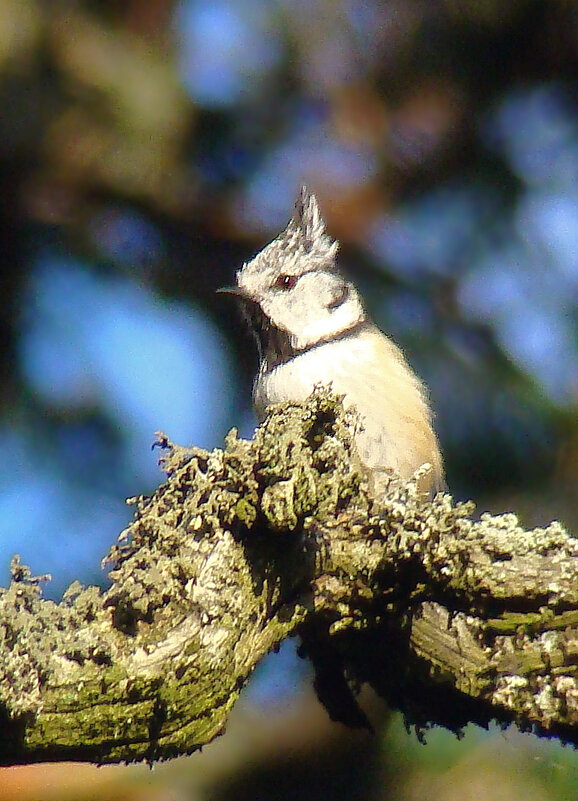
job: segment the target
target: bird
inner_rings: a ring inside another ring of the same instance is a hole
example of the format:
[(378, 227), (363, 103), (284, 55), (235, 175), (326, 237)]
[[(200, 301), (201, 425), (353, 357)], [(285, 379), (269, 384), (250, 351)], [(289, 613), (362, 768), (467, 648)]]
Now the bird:
[(316, 196), (304, 185), (296, 200), (294, 213), (285, 230), (236, 273), (236, 286), (221, 289), (239, 298), (258, 345), (259, 367), (253, 386), (253, 402), (258, 420), (262, 422), (270, 405), (286, 402), (304, 402), (318, 385), (329, 386), (341, 397), (345, 408), (355, 407), (361, 422), (354, 439), (359, 455), (380, 492), (395, 479), (410, 480), (421, 465), (430, 464), (430, 470), (418, 478), (419, 492), (428, 499), (444, 486), (443, 463), (426, 388), (411, 368), (402, 351), (369, 317), (356, 286), (341, 273), (336, 262), (339, 243), (328, 235)]

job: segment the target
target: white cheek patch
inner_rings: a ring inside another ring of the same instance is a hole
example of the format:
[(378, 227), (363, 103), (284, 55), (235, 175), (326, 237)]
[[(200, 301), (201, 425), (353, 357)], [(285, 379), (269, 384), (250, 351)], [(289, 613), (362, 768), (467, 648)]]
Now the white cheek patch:
[(300, 334), (292, 336), (292, 344), (298, 349), (307, 347), (321, 340), (329, 340), (340, 335), (345, 331), (362, 322), (365, 318), (364, 312), (360, 302), (354, 297), (350, 297), (348, 301), (343, 302), (338, 306), (332, 309), (326, 307), (324, 314), (304, 326)]

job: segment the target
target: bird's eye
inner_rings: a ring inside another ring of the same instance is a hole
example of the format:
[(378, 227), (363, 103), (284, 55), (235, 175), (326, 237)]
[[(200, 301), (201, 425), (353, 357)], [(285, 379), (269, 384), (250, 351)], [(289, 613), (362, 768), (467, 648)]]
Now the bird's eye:
[(285, 274), (281, 274), (275, 279), (274, 286), (277, 288), (285, 290), (290, 290), (295, 287), (298, 277), (294, 275)]

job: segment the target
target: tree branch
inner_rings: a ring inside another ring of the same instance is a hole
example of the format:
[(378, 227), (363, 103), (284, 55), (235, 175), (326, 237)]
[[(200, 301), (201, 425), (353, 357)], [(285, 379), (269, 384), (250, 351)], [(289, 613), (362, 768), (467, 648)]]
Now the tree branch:
[(112, 587), (105, 592), (72, 584), (60, 604), (42, 599), (40, 584), (15, 558), (11, 586), (0, 594), (0, 700), (4, 709), (0, 726), (0, 761), (5, 765), (44, 760), (153, 760), (192, 752), (219, 734), (244, 683), (261, 657), (290, 635), (300, 634), (317, 670), (316, 689), (333, 717), (358, 726), (365, 720), (349, 690), (359, 682), (368, 681), (420, 729), (439, 723), (457, 731), (470, 720), (486, 725), (492, 718), (578, 742), (578, 543), (558, 523), (526, 533), (512, 514), (471, 520), (471, 504), (454, 504), (448, 494), (422, 505), (415, 480), (403, 486), (392, 481), (387, 496), (374, 501), (370, 482), (352, 443), (353, 419), (330, 392), (320, 389), (304, 406), (287, 404), (274, 409), (250, 442), (229, 434), (224, 450), (182, 449), (163, 439), (168, 480), (152, 496), (135, 499), (135, 520), (110, 553)]

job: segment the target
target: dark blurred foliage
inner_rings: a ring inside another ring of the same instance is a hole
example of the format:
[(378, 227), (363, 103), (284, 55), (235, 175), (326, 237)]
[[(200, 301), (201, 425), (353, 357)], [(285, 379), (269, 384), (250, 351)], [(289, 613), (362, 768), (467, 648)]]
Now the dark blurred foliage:
[[(341, 265), (362, 288), (373, 318), (405, 348), (412, 363), (430, 387), (453, 494), (478, 500), (482, 509), (517, 510), (528, 525), (558, 517), (578, 529), (578, 3), (567, 0), (134, 0), (0, 0), (0, 423), (5, 455), (0, 472), (0, 553), (4, 566), (17, 549), (38, 573), (53, 568), (55, 594), (73, 577), (101, 581), (97, 562), (127, 518), (121, 499), (152, 488), (161, 478), (148, 448), (158, 427), (179, 441), (214, 447), (232, 424), (251, 434), (250, 388), (256, 355), (234, 309), (213, 290), (231, 281), (235, 269), (286, 224), (298, 186), (305, 181), (318, 195), (331, 233), (342, 242)], [(558, 795), (521, 788), (525, 798), (571, 797), (565, 768)], [(399, 798), (425, 797), (422, 785), (396, 779)], [(372, 779), (342, 797), (382, 798)], [(319, 785), (307, 795), (283, 780), (287, 798), (325, 797)], [(235, 797), (261, 797), (250, 781)], [(337, 796), (331, 781), (324, 794)]]

